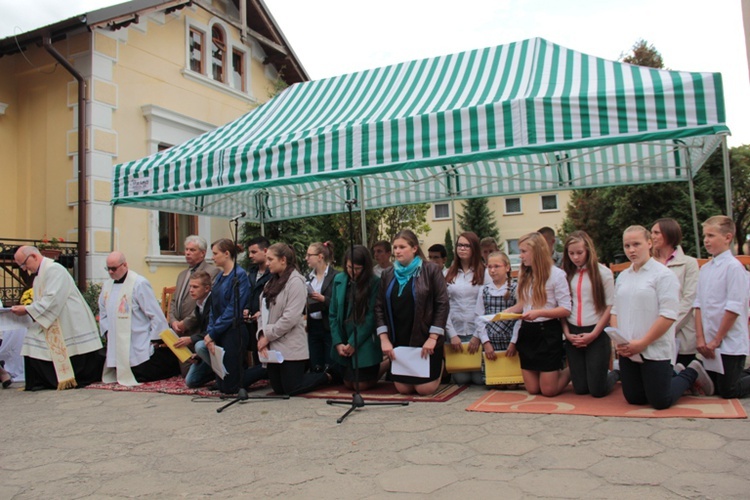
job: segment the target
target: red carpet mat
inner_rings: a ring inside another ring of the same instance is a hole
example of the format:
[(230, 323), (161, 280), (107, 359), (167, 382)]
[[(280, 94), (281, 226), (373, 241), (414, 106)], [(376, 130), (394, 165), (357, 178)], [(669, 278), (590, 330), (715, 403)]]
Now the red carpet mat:
[(467, 411), (507, 413), (534, 413), (645, 418), (667, 418), (672, 417), (695, 418), (734, 419), (748, 418), (745, 410), (737, 399), (726, 400), (715, 397), (699, 397), (685, 396), (669, 409), (657, 410), (650, 407), (627, 404), (622, 393), (621, 387), (618, 383), (612, 393), (603, 398), (594, 398), (588, 395), (576, 395), (570, 388), (561, 394), (552, 398), (536, 395), (530, 395), (524, 391), (490, 391), (469, 406)]
[[(145, 392), (195, 396), (221, 396), (221, 392), (214, 390), (209, 390), (205, 387), (197, 388), (189, 388), (185, 385), (184, 378), (177, 376), (164, 380), (144, 383), (138, 386), (130, 387), (123, 386), (116, 383), (95, 383), (84, 388), (89, 389), (100, 389), (127, 392)], [(268, 380), (262, 380), (251, 386), (249, 390), (251, 391), (268, 387)]]
[[(363, 399), (373, 401), (404, 401), (427, 402), (444, 402), (449, 400), (467, 388), (467, 386), (461, 386), (453, 384), (446, 384), (440, 385), (437, 391), (431, 395), (427, 396), (411, 395), (402, 395), (397, 392), (393, 383), (380, 381), (376, 387), (361, 392)], [(348, 389), (343, 385), (337, 385), (333, 386), (329, 386), (301, 395), (302, 397), (311, 398), (347, 400), (351, 400), (353, 391)]]

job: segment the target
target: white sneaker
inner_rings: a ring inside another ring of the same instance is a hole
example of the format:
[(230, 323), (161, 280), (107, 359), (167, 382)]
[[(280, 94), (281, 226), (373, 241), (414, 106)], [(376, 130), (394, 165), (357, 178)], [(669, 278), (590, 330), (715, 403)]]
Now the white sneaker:
[(680, 363), (676, 363), (673, 368), (674, 372), (677, 374), (681, 373), (685, 368), (685, 366), (684, 365)]
[(696, 359), (691, 362), (687, 367), (693, 369), (699, 374), (695, 382), (700, 386), (705, 396), (710, 396), (714, 394), (714, 386), (713, 382), (707, 373), (705, 369), (700, 361)]

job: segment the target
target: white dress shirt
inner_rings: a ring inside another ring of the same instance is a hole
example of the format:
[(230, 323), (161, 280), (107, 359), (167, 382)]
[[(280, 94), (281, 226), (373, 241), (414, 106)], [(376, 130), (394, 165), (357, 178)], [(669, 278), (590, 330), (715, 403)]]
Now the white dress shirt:
[(701, 317), (705, 340), (707, 344), (714, 339), (726, 310), (739, 315), (723, 340), (719, 348), (722, 354), (735, 355), (748, 355), (749, 342), (748, 337), (748, 306), (750, 290), (748, 275), (744, 268), (728, 249), (709, 261), (700, 270), (698, 281), (698, 288), (694, 306), (701, 309)]
[[(659, 316), (674, 320), (678, 318), (680, 285), (675, 275), (665, 266), (651, 258), (637, 271), (631, 266), (619, 275), (616, 282), (614, 303), (611, 313), (617, 316), (618, 329), (625, 339), (632, 340), (642, 339)], [(672, 360), (674, 352), (674, 323), (666, 332), (644, 349), (640, 355), (649, 360)]]

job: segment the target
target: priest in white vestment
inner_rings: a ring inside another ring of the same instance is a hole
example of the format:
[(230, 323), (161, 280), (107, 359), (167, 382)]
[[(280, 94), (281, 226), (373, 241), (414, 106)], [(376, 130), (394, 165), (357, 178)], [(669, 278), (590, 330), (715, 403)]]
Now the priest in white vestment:
[(28, 306), (13, 306), (12, 312), (20, 316), (27, 314), (34, 322), (28, 329), (21, 352), (24, 357), (26, 390), (36, 390), (45, 388), (64, 389), (87, 385), (100, 380), (103, 359), (98, 351), (102, 348), (102, 342), (92, 313), (68, 270), (53, 260), (43, 257), (37, 248), (32, 246), (22, 246), (16, 252), (14, 258), (20, 268), (36, 275), (33, 285), (34, 301)]
[(179, 363), (173, 352), (160, 341), (160, 333), (169, 328), (167, 322), (148, 280), (129, 269), (125, 256), (120, 252), (112, 252), (107, 259), (107, 269), (111, 278), (103, 284), (99, 299), (101, 331), (107, 336), (106, 362), (103, 377), (103, 382), (117, 382), (123, 385), (132, 386), (144, 382), (159, 380), (179, 375)]

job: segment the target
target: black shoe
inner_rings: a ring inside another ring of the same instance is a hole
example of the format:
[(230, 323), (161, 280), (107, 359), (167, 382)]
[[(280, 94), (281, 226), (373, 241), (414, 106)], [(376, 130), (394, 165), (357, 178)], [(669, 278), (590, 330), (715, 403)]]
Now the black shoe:
[(331, 365), (326, 368), (324, 373), (329, 377), (329, 385), (339, 385), (343, 383), (343, 377), (341, 371), (336, 365)]

